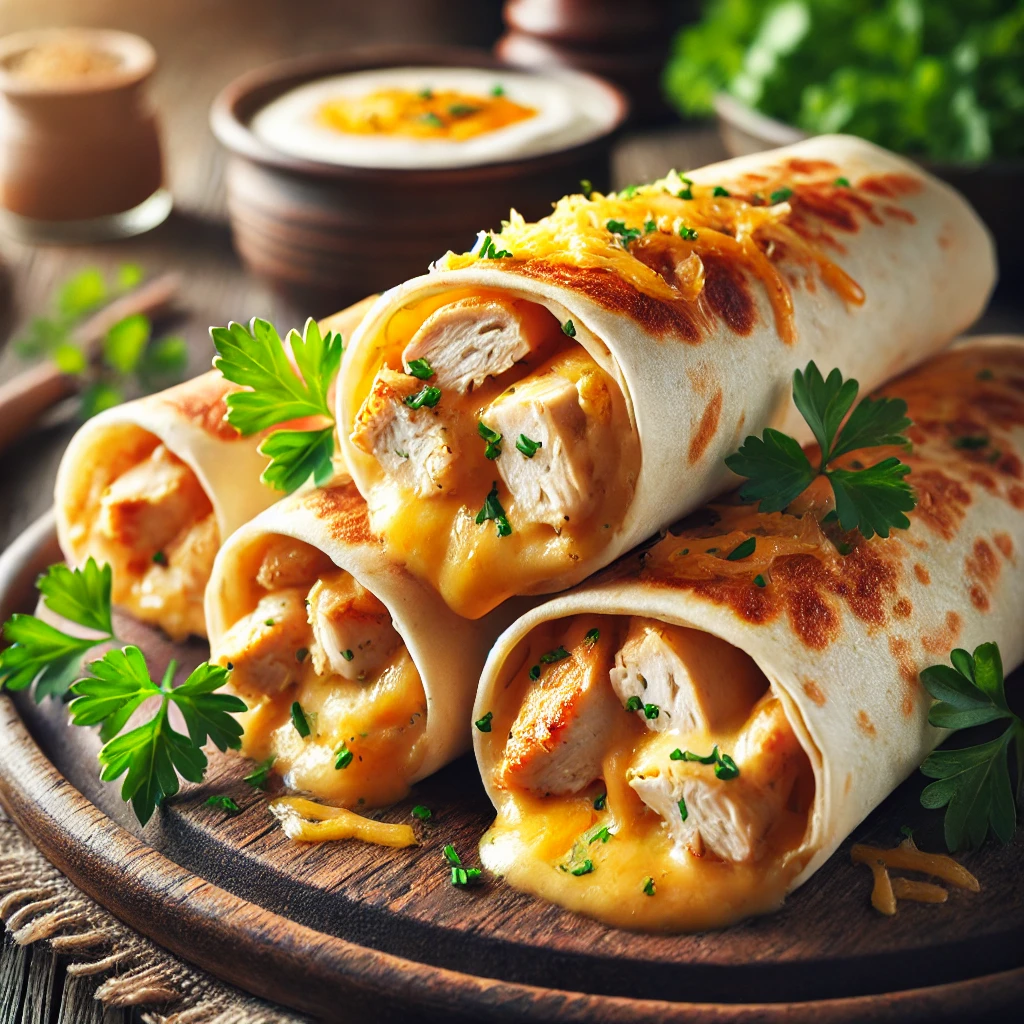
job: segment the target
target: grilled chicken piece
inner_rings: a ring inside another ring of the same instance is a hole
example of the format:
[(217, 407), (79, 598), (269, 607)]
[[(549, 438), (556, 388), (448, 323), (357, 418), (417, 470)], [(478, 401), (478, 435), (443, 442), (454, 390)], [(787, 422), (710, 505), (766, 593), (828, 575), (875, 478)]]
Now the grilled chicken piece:
[(378, 372), (370, 392), (357, 414), (351, 438), (357, 447), (376, 458), (384, 470), (400, 484), (424, 498), (451, 490), (455, 484), (455, 466), (454, 433), (446, 424), (440, 411), (426, 407), (414, 410), (404, 403), (404, 399), (416, 393), (426, 385), (417, 378), (385, 368)]
[(275, 694), (295, 680), (300, 667), (298, 652), (311, 646), (312, 640), (305, 602), (306, 591), (300, 588), (287, 588), (260, 598), (255, 610), (234, 624), (211, 653), (211, 659), (220, 665), (232, 665), (231, 685), (243, 698)]
[[(643, 801), (665, 820), (677, 846), (686, 848), (700, 856), (707, 850), (730, 862), (757, 861), (764, 852), (765, 838), (787, 804), (803, 760), (803, 751), (787, 720), (779, 699), (768, 693), (757, 705), (732, 754), (741, 774), (729, 780), (716, 778), (713, 766), (683, 760), (673, 761), (668, 755), (671, 744), (661, 744), (643, 763), (631, 769), (629, 783)], [(708, 754), (703, 748), (694, 753)]]
[(593, 645), (584, 639), (587, 623), (577, 620), (566, 634), (562, 646), (571, 653), (569, 658), (543, 665), (540, 680), (532, 685), (513, 724), (503, 759), (495, 770), (498, 786), (529, 790), (540, 795), (575, 793), (600, 776), (605, 748), (616, 717), (624, 713), (606, 683), (614, 648), (613, 638), (602, 635)]
[[(517, 506), (517, 517), (520, 521), (545, 522), (557, 528), (572, 520), (584, 517), (593, 509), (598, 496), (594, 487), (594, 462), (587, 440), (587, 417), (581, 406), (577, 386), (561, 375), (550, 372), (525, 378), (494, 401), (480, 418), (487, 426), (504, 436), (504, 451), (495, 464)], [(541, 445), (531, 457), (526, 457), (514, 446), (521, 435)]]
[(287, 587), (309, 586), (319, 577), (334, 570), (336, 566), (326, 554), (311, 545), (279, 534), (273, 538), (264, 555), (256, 576), (256, 582), (266, 590), (271, 591)]
[(315, 671), (321, 676), (336, 674), (351, 680), (363, 678), (379, 669), (402, 642), (386, 607), (347, 572), (339, 570), (318, 580), (308, 594), (308, 617), (314, 635), (310, 652)]
[(767, 688), (767, 680), (750, 657), (725, 641), (701, 631), (634, 616), (631, 621), (626, 641), (615, 656), (615, 666), (610, 673), (612, 687), (623, 704), (635, 695), (645, 704), (655, 704), (660, 714), (655, 718), (647, 718), (642, 711), (637, 712), (653, 731), (708, 732), (731, 730), (742, 722), (755, 702)]
[(105, 537), (146, 555), (159, 551), (174, 538), (190, 523), (207, 515), (213, 507), (192, 470), (162, 445), (158, 445), (147, 459), (139, 463), (120, 476), (107, 489), (100, 500), (99, 529)]
[(426, 359), (434, 373), (430, 384), (467, 394), (490, 376), (501, 375), (538, 346), (550, 332), (552, 318), (545, 310), (533, 304), (500, 298), (467, 298), (441, 307), (425, 320), (403, 352), (403, 362), (406, 367), (415, 359)]

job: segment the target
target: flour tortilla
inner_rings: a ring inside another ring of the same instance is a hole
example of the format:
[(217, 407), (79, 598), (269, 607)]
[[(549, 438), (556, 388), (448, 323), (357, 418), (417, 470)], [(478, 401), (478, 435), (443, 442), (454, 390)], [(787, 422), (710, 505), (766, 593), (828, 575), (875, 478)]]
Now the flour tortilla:
[(772, 425), (808, 441), (811, 437), (790, 403), (792, 372), (813, 359), (826, 373), (834, 367), (857, 379), (865, 392), (941, 349), (980, 314), (996, 279), (992, 238), (961, 195), (911, 163), (865, 141), (847, 136), (822, 136), (782, 149), (717, 164), (688, 173), (695, 182), (724, 185), (791, 161), (830, 161), (836, 174), (856, 183), (868, 176), (901, 175), (920, 181), (920, 192), (895, 199), (877, 198), (877, 209), (899, 206), (904, 216), (884, 215), (880, 225), (862, 217), (857, 233), (834, 232), (846, 252), (825, 248), (824, 253), (857, 281), (867, 295), (863, 306), (849, 306), (819, 279), (814, 290), (793, 286), (797, 340), (789, 346), (780, 339), (765, 288), (750, 279), (758, 320), (749, 336), (736, 335), (722, 320), (696, 344), (676, 334), (652, 334), (634, 309), (610, 308), (568, 283), (530, 276), (512, 260), (481, 261), (463, 269), (430, 273), (383, 293), (352, 338), (344, 359), (337, 395), (340, 446), (356, 485), (369, 497), (371, 459), (352, 445), (349, 434), (362, 397), (355, 391), (367, 368), (379, 356), (380, 340), (393, 314), (413, 302), (457, 288), (491, 287), (544, 305), (562, 322), (573, 320), (577, 340), (622, 387), (642, 448), (642, 464), (632, 507), (596, 557), (575, 562), (535, 592), (550, 592), (575, 584), (735, 481), (722, 462), (749, 435)]
[[(731, 605), (644, 569), (644, 557), (632, 554), (591, 583), (532, 609), (498, 639), (485, 667), (473, 715), (479, 717), (492, 707), (518, 643), (540, 623), (582, 613), (644, 616), (708, 632), (747, 652), (765, 673), (811, 763), (817, 788), (804, 843), (792, 854), (806, 863), (789, 888), (795, 889), (815, 873), (859, 823), (948, 735), (927, 723), (931, 700), (916, 677), (921, 668), (947, 662), (953, 646), (972, 650), (982, 642), (997, 641), (1007, 675), (1024, 660), (1024, 570), (1024, 489), (1017, 480), (1024, 451), (1024, 338), (989, 337), (955, 348), (887, 386), (882, 393), (908, 397), (911, 417), (929, 432), (913, 432), (914, 454), (907, 457), (919, 501), (909, 529), (867, 542), (867, 547), (896, 570), (896, 585), (854, 613), (854, 601), (825, 593), (824, 602), (836, 617), (837, 629), (826, 639), (801, 630), (784, 588), (773, 581), (762, 591), (746, 576), (747, 598), (761, 594), (777, 613), (758, 623), (742, 616)], [(501, 801), (486, 746), (477, 737), (476, 752), (483, 782), (496, 807)], [(982, 452), (958, 449), (950, 442), (960, 431), (989, 435), (990, 446)], [(995, 380), (977, 379), (977, 373), (992, 369)], [(662, 543), (683, 546), (686, 538), (667, 538)], [(845, 577), (854, 592), (859, 579)], [(989, 463), (990, 453), (999, 450), (1000, 459)]]
[(249, 581), (240, 579), (239, 560), (254, 541), (271, 533), (298, 539), (324, 552), (340, 568), (348, 572), (385, 605), (419, 673), (427, 702), (427, 722), (422, 740), (426, 752), (410, 784), (428, 776), (470, 748), (470, 711), (482, 666), (493, 640), (524, 606), (513, 601), (481, 620), (469, 621), (454, 614), (435, 591), (386, 558), (380, 543), (370, 532), (365, 503), (348, 479), (325, 488), (305, 490), (285, 498), (236, 531), (217, 554), (206, 595), (205, 613), (212, 649), (245, 610), (244, 597)]

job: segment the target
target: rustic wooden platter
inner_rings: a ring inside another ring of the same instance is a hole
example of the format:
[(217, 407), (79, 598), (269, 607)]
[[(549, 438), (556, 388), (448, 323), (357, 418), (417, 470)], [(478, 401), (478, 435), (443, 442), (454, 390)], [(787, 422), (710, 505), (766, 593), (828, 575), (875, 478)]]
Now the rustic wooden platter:
[[(612, 929), (513, 891), (496, 878), (469, 892), (452, 888), (440, 852), (451, 841), (470, 863), (492, 812), (467, 756), (418, 786), (410, 799), (382, 814), (388, 821), (410, 821), (411, 806), (423, 802), (435, 812), (412, 850), (388, 850), (355, 842), (309, 845), (288, 841), (266, 810), (267, 797), (242, 782), (251, 764), (233, 755), (214, 755), (205, 784), (187, 788), (141, 830), (119, 799), (117, 787), (98, 782), (95, 757), (100, 741), (91, 731), (69, 727), (63, 704), (0, 697), (0, 801), (50, 859), (80, 887), (132, 926), (182, 957), (262, 997), (329, 1019), (356, 1019), (371, 1011), (379, 1019), (749, 1022), (993, 1020), (1024, 1001), (1024, 836), (1005, 847), (990, 845), (964, 860), (983, 884), (977, 895), (954, 890), (944, 906), (903, 903), (895, 919), (882, 918), (869, 905), (870, 874), (848, 860), (851, 841), (893, 845), (903, 824), (912, 825), (923, 848), (941, 848), (941, 816), (919, 808), (920, 777), (908, 780), (864, 823), (826, 866), (777, 913), (715, 933), (690, 936), (643, 935)], [(60, 557), (49, 517), (36, 523), (0, 559), (0, 616), (34, 607), (34, 576)], [(207, 656), (204, 644), (172, 645), (155, 632), (122, 620), (119, 632), (142, 646), (157, 673), (173, 655), (190, 667)], [(244, 810), (232, 819), (204, 803), (214, 793), (228, 793)]]

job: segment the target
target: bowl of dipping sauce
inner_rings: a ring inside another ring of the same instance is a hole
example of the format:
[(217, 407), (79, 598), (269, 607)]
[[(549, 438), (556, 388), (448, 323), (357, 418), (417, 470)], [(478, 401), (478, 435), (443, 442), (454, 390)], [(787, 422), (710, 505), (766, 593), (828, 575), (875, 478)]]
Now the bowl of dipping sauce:
[(163, 186), (163, 171), (158, 126), (143, 90), (156, 65), (156, 53), (146, 40), (124, 32), (90, 29), (60, 29), (20, 33), (0, 39), (0, 223), (8, 232), (26, 241), (91, 241), (137, 234), (163, 221), (171, 209), (171, 197)]
[(211, 110), (212, 129), (230, 154), (227, 172), (228, 205), (236, 247), (249, 269), (319, 314), (422, 273), (447, 250), (468, 251), (480, 230), (497, 228), (513, 207), (528, 218), (542, 217), (562, 194), (579, 190), (581, 178), (600, 188), (608, 186), (611, 141), (629, 111), (620, 91), (599, 78), (573, 71), (529, 72), (510, 68), (485, 53), (463, 49), (406, 47), (360, 51), (281, 63), (245, 75), (224, 89)]

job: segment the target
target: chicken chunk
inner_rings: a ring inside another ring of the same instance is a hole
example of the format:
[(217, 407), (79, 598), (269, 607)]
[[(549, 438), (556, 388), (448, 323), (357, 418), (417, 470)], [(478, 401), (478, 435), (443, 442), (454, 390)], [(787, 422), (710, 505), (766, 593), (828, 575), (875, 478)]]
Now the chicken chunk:
[(310, 591), (308, 599), (308, 618), (314, 634), (310, 652), (315, 671), (321, 676), (336, 674), (351, 680), (362, 679), (378, 670), (402, 642), (386, 607), (347, 572), (337, 571), (318, 580)]
[(332, 560), (324, 553), (311, 545), (279, 534), (273, 538), (264, 555), (256, 576), (256, 582), (266, 590), (271, 591), (286, 587), (308, 586), (320, 576), (336, 568)]
[[(527, 377), (494, 401), (481, 417), (482, 422), (505, 437), (504, 450), (496, 465), (517, 506), (520, 521), (545, 522), (555, 527), (562, 527), (566, 522), (584, 517), (593, 510), (598, 496), (594, 487), (594, 459), (587, 443), (587, 418), (580, 404), (577, 387), (568, 379), (554, 372)], [(521, 434), (539, 446), (531, 457), (525, 456), (515, 445)]]
[(542, 342), (550, 327), (551, 315), (536, 305), (500, 298), (467, 298), (441, 307), (426, 319), (404, 350), (402, 358), (407, 368), (414, 360), (425, 359), (435, 374), (429, 382), (441, 388), (467, 393), (490, 376), (496, 376), (508, 370)]
[[(732, 779), (716, 778), (714, 766), (686, 760), (672, 760), (668, 755), (670, 744), (662, 744), (644, 763), (630, 770), (629, 784), (644, 802), (665, 820), (677, 846), (701, 856), (706, 850), (729, 862), (757, 861), (764, 853), (766, 837), (788, 803), (805, 757), (778, 698), (768, 694), (756, 707), (737, 744), (733, 757), (740, 773)], [(708, 750), (694, 751), (705, 756)]]
[(513, 725), (503, 758), (495, 772), (498, 786), (529, 790), (540, 795), (575, 793), (601, 775), (605, 748), (617, 717), (624, 713), (606, 682), (614, 647), (612, 639), (603, 637), (593, 643), (584, 638), (585, 625), (575, 624), (561, 645), (571, 653), (568, 658), (542, 665), (540, 680), (530, 688)]
[(615, 665), (610, 674), (612, 687), (624, 705), (633, 695), (659, 708), (658, 717), (650, 718), (640, 712), (648, 727), (654, 731), (709, 732), (734, 727), (743, 721), (753, 705), (768, 686), (764, 675), (748, 655), (723, 640), (698, 630), (672, 625), (655, 620), (633, 617), (626, 640), (615, 656)]
[(149, 554), (160, 550), (190, 523), (203, 517), (211, 511), (211, 504), (192, 470), (162, 445), (158, 445), (147, 459), (139, 463), (113, 481), (101, 498), (98, 524), (101, 533), (107, 538), (139, 552)]
[(455, 486), (455, 466), (454, 433), (446, 423), (440, 411), (425, 406), (413, 410), (403, 400), (417, 392), (425, 385), (417, 378), (385, 368), (377, 374), (370, 392), (357, 414), (351, 439), (358, 448), (375, 457), (386, 473), (421, 498), (450, 491)]
[(243, 696), (274, 695), (296, 679), (300, 664), (299, 652), (310, 647), (312, 640), (305, 603), (305, 590), (298, 588), (287, 588), (262, 597), (253, 612), (236, 622), (211, 652), (211, 659), (220, 665), (232, 665), (231, 684)]

